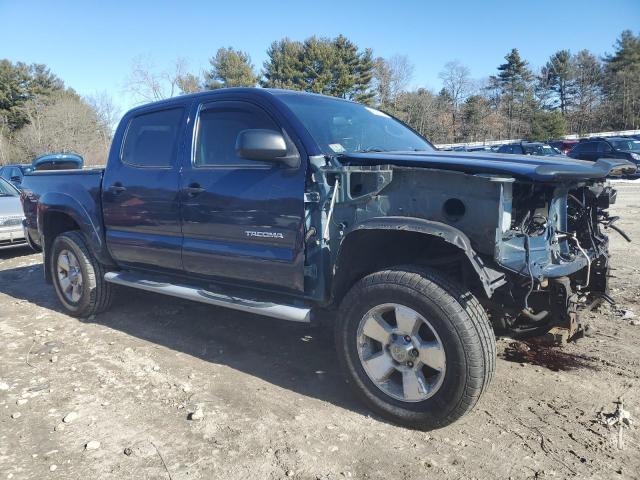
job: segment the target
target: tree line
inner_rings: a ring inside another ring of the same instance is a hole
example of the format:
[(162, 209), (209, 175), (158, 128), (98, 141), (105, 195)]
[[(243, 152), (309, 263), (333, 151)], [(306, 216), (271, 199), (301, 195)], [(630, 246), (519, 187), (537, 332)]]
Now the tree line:
[(22, 62), (13, 63), (5, 59), (0, 61), (0, 164), (15, 163), (30, 163), (32, 159), (41, 154), (52, 152), (77, 152), (82, 154), (88, 164), (97, 164), (104, 163), (111, 138), (113, 124), (119, 113), (107, 94), (100, 94), (90, 97), (83, 98), (72, 89), (66, 87), (63, 81), (42, 64), (34, 64), (28, 65)]
[(258, 74), (248, 54), (230, 47), (219, 49), (200, 78), (189, 73), (187, 82), (177, 81), (184, 93), (210, 89), (240, 86), (257, 86), (308, 91), (344, 98), (375, 106), (398, 117), (435, 143), (448, 143), (520, 138), (546, 140), (558, 138), (570, 133), (583, 134), (594, 131), (640, 129), (640, 36), (626, 30), (615, 42), (613, 52), (601, 58), (586, 50), (573, 53), (567, 50), (560, 50), (551, 55), (545, 64), (535, 71), (515, 47), (505, 55), (504, 62), (497, 65), (495, 74), (485, 79), (474, 79), (468, 67), (457, 61), (448, 62), (439, 74), (443, 87), (437, 92), (424, 88), (411, 89), (414, 68), (408, 56), (396, 55), (389, 58), (374, 57), (372, 49), (361, 49), (341, 34), (334, 39), (313, 37), (301, 42), (286, 38), (272, 43), (267, 50), (267, 58)]
[[(267, 59), (258, 72), (248, 53), (229, 47), (217, 49), (203, 73), (188, 72), (186, 60), (178, 59), (170, 69), (158, 72), (148, 57), (135, 58), (125, 88), (137, 102), (148, 102), (180, 94), (230, 87), (250, 87), (283, 88), (325, 94), (372, 105), (396, 116), (435, 143), (453, 143), (513, 138), (552, 139), (571, 133), (581, 134), (606, 130), (640, 129), (640, 36), (626, 30), (615, 41), (612, 53), (599, 57), (585, 49), (575, 53), (562, 49), (552, 54), (544, 65), (535, 70), (515, 47), (496, 66), (495, 74), (485, 79), (473, 79), (469, 68), (458, 61), (447, 62), (439, 75), (443, 87), (437, 92), (426, 88), (412, 88), (414, 67), (408, 56), (376, 57), (371, 48), (361, 48), (342, 34), (332, 38), (313, 36), (302, 41), (285, 38), (273, 42), (267, 49)], [(44, 65), (0, 60), (0, 163), (28, 161), (37, 154), (53, 151), (76, 151), (84, 155), (88, 164), (104, 162), (118, 112), (107, 94), (82, 98)]]

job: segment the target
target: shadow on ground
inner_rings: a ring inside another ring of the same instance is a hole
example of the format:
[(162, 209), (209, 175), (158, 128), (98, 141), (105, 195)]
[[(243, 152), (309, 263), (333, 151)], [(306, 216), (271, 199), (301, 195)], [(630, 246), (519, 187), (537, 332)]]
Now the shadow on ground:
[[(95, 317), (91, 321), (159, 345), (217, 364), (225, 365), (284, 388), (364, 414), (370, 413), (353, 397), (338, 368), (331, 329), (307, 326), (205, 305), (132, 289), (118, 288), (113, 306), (110, 310)], [(19, 300), (27, 301), (41, 307), (64, 313), (57, 300), (53, 287), (45, 283), (41, 264), (0, 270), (0, 292)]]

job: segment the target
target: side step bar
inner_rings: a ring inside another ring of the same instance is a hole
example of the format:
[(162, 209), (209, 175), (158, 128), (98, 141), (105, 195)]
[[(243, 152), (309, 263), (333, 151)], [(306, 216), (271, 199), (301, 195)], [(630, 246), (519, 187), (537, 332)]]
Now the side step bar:
[(311, 319), (311, 310), (306, 307), (271, 303), (249, 298), (241, 298), (224, 293), (210, 291), (197, 287), (150, 280), (130, 272), (106, 272), (105, 281), (112, 283), (190, 300), (266, 316), (297, 322), (310, 323)]

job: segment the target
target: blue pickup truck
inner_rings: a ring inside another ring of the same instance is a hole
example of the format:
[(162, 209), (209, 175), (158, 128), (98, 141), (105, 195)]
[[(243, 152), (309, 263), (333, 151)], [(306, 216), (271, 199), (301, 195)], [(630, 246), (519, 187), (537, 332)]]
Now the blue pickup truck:
[(86, 317), (107, 310), (117, 284), (296, 322), (331, 322), (335, 328), (336, 354), (352, 387), (375, 411), (399, 423), (423, 430), (450, 424), (473, 408), (493, 377), (496, 352), (494, 329), (523, 335), (561, 327), (574, 335), (580, 328), (580, 308), (607, 297), (608, 241), (605, 230), (616, 227), (607, 209), (616, 196), (605, 177), (632, 173), (637, 167), (623, 160), (576, 161), (564, 158), (439, 151), (417, 133), (384, 112), (349, 101), (291, 91), (259, 89), (227, 89), (178, 97), (132, 109), (124, 116), (115, 133), (106, 168), (37, 172), (24, 177), (22, 197), (28, 238), (43, 251), (45, 279), (52, 284), (62, 305), (72, 315)]

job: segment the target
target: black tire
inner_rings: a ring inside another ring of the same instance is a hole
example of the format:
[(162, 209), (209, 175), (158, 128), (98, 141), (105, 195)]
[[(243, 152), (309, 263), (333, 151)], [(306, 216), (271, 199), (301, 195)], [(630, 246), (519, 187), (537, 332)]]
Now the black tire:
[[(378, 414), (396, 423), (412, 428), (427, 430), (440, 428), (452, 423), (474, 408), (489, 384), (495, 371), (496, 351), (495, 336), (485, 310), (471, 293), (436, 271), (408, 266), (400, 266), (368, 275), (353, 286), (341, 303), (335, 334), (338, 357), (348, 380), (360, 397)], [(360, 360), (357, 343), (358, 326), (363, 316), (373, 308), (387, 303), (403, 305), (412, 309), (427, 318), (440, 338), (446, 358), (446, 369), (440, 386), (430, 398), (416, 402), (401, 401), (384, 392), (369, 378)]]
[[(88, 247), (84, 237), (79, 231), (68, 231), (55, 238), (52, 244), (49, 260), (49, 267), (57, 295), (60, 301), (69, 314), (76, 317), (86, 317), (97, 314), (109, 308), (112, 301), (113, 286), (104, 280), (105, 270), (104, 266), (97, 260)], [(75, 302), (71, 301), (63, 294), (57, 272), (57, 263), (59, 254), (66, 249), (74, 254), (78, 261), (83, 284), (82, 292), (79, 299)]]

